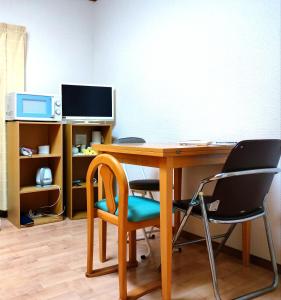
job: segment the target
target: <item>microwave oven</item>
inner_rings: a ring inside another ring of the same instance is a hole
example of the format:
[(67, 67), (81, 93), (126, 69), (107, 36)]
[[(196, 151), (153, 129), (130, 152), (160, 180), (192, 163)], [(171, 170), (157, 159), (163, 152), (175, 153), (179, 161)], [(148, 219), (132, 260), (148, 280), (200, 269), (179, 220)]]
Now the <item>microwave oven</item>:
[(25, 92), (17, 93), (14, 92), (7, 95), (6, 108), (6, 120), (12, 120), (35, 121), (62, 121), (62, 115), (61, 100), (57, 96), (53, 95), (45, 95), (34, 93), (29, 93)]

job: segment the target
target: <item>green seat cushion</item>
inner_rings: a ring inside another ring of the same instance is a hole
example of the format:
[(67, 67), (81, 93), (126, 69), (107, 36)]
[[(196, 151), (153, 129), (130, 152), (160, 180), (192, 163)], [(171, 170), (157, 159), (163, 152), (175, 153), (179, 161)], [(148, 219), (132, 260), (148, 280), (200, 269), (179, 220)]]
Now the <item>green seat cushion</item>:
[[(128, 221), (133, 222), (138, 222), (147, 220), (159, 217), (160, 215), (160, 204), (159, 202), (152, 199), (138, 196), (129, 196), (128, 199)], [(106, 204), (106, 200), (101, 200), (95, 203), (95, 207), (101, 210), (108, 212), (108, 209)], [(114, 215), (118, 216), (118, 207)], [(118, 204), (118, 197), (116, 197), (115, 200), (116, 204)]]

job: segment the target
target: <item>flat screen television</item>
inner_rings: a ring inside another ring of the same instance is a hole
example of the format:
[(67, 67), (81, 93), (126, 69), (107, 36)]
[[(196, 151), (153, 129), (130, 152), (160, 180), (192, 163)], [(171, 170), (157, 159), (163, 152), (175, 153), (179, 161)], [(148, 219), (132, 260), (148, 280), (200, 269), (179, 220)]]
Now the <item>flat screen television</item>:
[(103, 121), (114, 122), (114, 97), (113, 88), (108, 86), (80, 85), (66, 84), (62, 84), (61, 88), (62, 98), (62, 115), (64, 119), (69, 120), (94, 121)]

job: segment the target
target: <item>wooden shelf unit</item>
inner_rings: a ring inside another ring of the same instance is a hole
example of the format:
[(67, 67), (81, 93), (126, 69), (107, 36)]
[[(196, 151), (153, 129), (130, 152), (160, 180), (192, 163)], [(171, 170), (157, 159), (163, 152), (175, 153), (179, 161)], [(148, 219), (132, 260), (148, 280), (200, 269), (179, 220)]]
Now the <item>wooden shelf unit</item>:
[[(90, 145), (92, 138), (92, 131), (100, 131), (102, 135), (104, 144), (110, 144), (112, 141), (112, 126), (103, 124), (80, 124), (64, 124), (64, 169), (66, 173), (64, 177), (65, 181), (64, 183), (66, 211), (67, 215), (70, 219), (82, 219), (86, 217), (86, 185), (85, 187), (86, 174), (90, 163), (95, 156), (96, 155), (72, 155), (72, 148), (75, 144), (75, 138), (76, 134), (84, 134), (87, 138), (87, 146)], [(77, 180), (81, 180), (81, 185), (72, 185), (73, 180)], [(97, 196), (97, 184), (93, 184), (94, 190)], [(95, 177), (97, 180), (97, 175)]]
[[(34, 225), (59, 221), (63, 219), (62, 215), (56, 216), (63, 211), (63, 174), (62, 169), (63, 165), (62, 148), (62, 139), (63, 131), (61, 123), (49, 122), (36, 122), (12, 121), (6, 123), (7, 137), (7, 159), (8, 181), (8, 218), (17, 228), (21, 228), (20, 219), (21, 214), (28, 214), (29, 210), (35, 211), (39, 209), (43, 206), (50, 206), (56, 203), (51, 209), (54, 216), (45, 216), (34, 219)], [(51, 186), (36, 187), (36, 176), (37, 170), (42, 167), (49, 167), (52, 172), (53, 181)], [(20, 156), (19, 147), (25, 147), (37, 150), (39, 145), (50, 145), (50, 154), (43, 155), (35, 154), (30, 157), (26, 156)]]
[[(65, 170), (64, 179), (64, 187), (66, 203), (65, 202), (67, 215), (70, 219), (81, 219), (86, 217), (86, 189), (85, 182), (87, 170), (90, 163), (95, 156), (96, 155), (72, 155), (72, 148), (75, 144), (75, 134), (82, 134), (86, 135), (87, 146), (89, 146), (92, 138), (92, 131), (101, 131), (104, 143), (107, 144), (112, 142), (112, 126), (103, 124), (95, 124), (81, 123), (77, 124), (73, 123), (64, 125), (64, 172)], [(73, 180), (77, 180), (81, 180), (81, 185), (73, 185)], [(93, 184), (94, 190), (97, 196), (97, 184)], [(95, 177), (97, 180), (97, 175)]]

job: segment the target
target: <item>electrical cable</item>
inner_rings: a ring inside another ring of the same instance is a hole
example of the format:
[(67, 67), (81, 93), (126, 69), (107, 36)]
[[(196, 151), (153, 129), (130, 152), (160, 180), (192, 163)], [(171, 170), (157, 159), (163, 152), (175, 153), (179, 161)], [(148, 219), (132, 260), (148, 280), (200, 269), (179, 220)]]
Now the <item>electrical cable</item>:
[(40, 210), (47, 208), (51, 208), (55, 206), (56, 206), (59, 201), (61, 194), (61, 187), (57, 185), (53, 185), (57, 187), (58, 187), (59, 192), (57, 200), (52, 205), (48, 205), (39, 207), (39, 209), (35, 211), (29, 210), (28, 216), (33, 219), (46, 216), (52, 217), (53, 216), (60, 216), (64, 213), (65, 209), (65, 207), (63, 207), (62, 211), (58, 213), (48, 213)]

